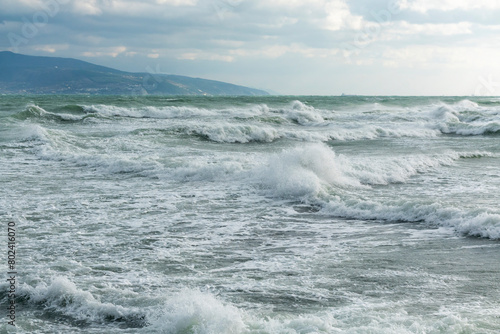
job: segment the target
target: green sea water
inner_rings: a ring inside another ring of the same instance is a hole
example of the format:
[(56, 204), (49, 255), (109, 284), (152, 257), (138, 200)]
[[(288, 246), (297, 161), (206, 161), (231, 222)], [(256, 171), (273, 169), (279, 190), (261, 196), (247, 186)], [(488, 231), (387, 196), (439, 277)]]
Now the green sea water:
[(8, 324), (9, 283), (4, 279), (0, 298), (5, 313), (0, 324), (0, 332), (37, 333), (450, 333), (497, 333), (500, 329), (500, 191), (500, 99), (488, 97), (332, 97), (308, 96), (216, 97), (0, 96), (0, 220), (5, 228), (0, 240), (4, 246), (3, 273), (7, 279), (8, 221), (16, 225), (16, 328)]

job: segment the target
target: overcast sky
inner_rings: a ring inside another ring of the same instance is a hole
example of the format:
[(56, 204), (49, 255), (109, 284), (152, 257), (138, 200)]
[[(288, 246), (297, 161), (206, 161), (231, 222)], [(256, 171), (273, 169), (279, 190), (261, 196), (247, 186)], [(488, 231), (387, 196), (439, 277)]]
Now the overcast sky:
[(362, 94), (375, 95), (500, 95), (500, 0), (231, 0), (0, 0), (0, 49), (32, 55), (71, 57), (127, 71), (178, 74), (224, 81), (274, 91), (281, 94), (314, 95)]

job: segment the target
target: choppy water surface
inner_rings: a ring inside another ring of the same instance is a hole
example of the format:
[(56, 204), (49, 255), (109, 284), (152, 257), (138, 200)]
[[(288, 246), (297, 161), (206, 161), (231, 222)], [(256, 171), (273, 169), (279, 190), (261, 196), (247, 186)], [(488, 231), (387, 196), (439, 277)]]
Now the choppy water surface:
[[(0, 220), (17, 222), (18, 265), (17, 331), (25, 333), (498, 333), (500, 326), (500, 98), (321, 97), (255, 97), (247, 98), (167, 97), (0, 96), (0, 181), (2, 185)], [(0, 293), (3, 305), (7, 300), (6, 292)], [(4, 316), (2, 331), (9, 329)]]

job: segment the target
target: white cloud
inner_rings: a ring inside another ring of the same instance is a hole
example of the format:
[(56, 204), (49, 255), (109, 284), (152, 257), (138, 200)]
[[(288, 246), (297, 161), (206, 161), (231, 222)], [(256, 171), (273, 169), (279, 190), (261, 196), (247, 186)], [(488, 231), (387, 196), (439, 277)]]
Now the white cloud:
[(171, 5), (174, 6), (193, 6), (197, 4), (197, 0), (156, 0), (157, 3), (162, 5), (165, 4)]
[(392, 28), (392, 32), (397, 35), (403, 34), (410, 35), (416, 35), (420, 34), (425, 35), (434, 35), (447, 36), (465, 34), (472, 34), (471, 26), (473, 25), (469, 22), (465, 22), (445, 24), (433, 24), (429, 23), (423, 24), (412, 24), (405, 21), (401, 21), (394, 24)]
[(234, 57), (233, 57), (229, 55), (223, 55), (214, 53), (206, 52), (199, 50), (195, 50), (197, 51), (181, 53), (178, 57), (177, 55), (177, 59), (182, 60), (208, 60), (217, 61), (230, 62), (234, 61)]
[(431, 10), (449, 11), (450, 10), (463, 10), (465, 11), (473, 9), (500, 9), (500, 1), (496, 0), (400, 0), (399, 3), (401, 9), (411, 9), (409, 10), (425, 13)]
[(327, 14), (325, 28), (329, 30), (336, 31), (341, 30), (347, 28), (358, 30), (363, 27), (363, 17), (361, 16), (353, 15), (350, 11), (349, 7), (345, 1), (341, 0), (335, 0), (333, 1), (328, 1), (325, 5), (325, 10)]
[(298, 18), (284, 17), (280, 17), (270, 23), (257, 23), (256, 26), (267, 29), (278, 29), (282, 28), (287, 25), (291, 25), (296, 24), (299, 20)]
[(479, 71), (485, 68), (492, 70), (499, 70), (500, 66), (496, 65), (498, 56), (498, 50), (494, 48), (479, 45), (475, 48), (447, 46), (423, 45), (413, 45), (397, 49), (389, 49), (384, 52), (382, 57), (384, 65), (388, 67), (402, 67), (422, 69), (428, 69), (432, 68), (436, 69), (449, 68), (460, 70), (467, 69), (467, 71)]
[(51, 45), (39, 45), (34, 47), (33, 49), (37, 51), (41, 51), (49, 53), (55, 53), (62, 50), (66, 50), (70, 47), (69, 46), (68, 44), (53, 44)]
[(240, 49), (232, 51), (235, 54), (241, 55), (242, 56), (250, 54), (252, 54), (255, 56), (263, 57), (268, 58), (276, 58), (280, 57), (290, 51), (291, 48), (289, 46), (281, 45), (271, 45), (273, 46), (266, 47), (259, 50), (251, 50), (249, 53), (249, 50)]
[(339, 49), (328, 49), (312, 48), (299, 44), (294, 43), (290, 45), (274, 45), (257, 48), (239, 48), (227, 50), (220, 53), (200, 50), (193, 50), (180, 53), (177, 57), (177, 59), (184, 60), (211, 60), (227, 62), (233, 62), (239, 59), (245, 58), (247, 59), (277, 59), (287, 54), (298, 54), (308, 58), (325, 58), (334, 56), (339, 53)]
[(108, 57), (110, 56), (114, 58), (123, 53), (127, 50), (127, 48), (123, 46), (117, 46), (119, 47), (105, 48), (101, 50), (103, 51), (87, 51), (83, 53), (83, 56), (88, 57), (101, 57), (105, 56)]
[[(26, 29), (26, 18), (29, 22), (45, 2), (56, 1), (60, 4), (60, 12), (43, 26), (38, 27), (38, 33), (19, 46), (19, 52), (72, 57), (93, 57), (93, 62), (132, 71), (144, 69), (144, 63), (152, 61), (167, 66), (180, 74), (201, 75), (215, 78), (223, 73), (243, 73), (245, 78), (265, 76), (271, 89), (287, 92), (278, 85), (289, 86), (293, 80), (282, 79), (287, 75), (315, 73), (329, 77), (338, 73), (340, 82), (345, 82), (356, 65), (365, 66), (373, 82), (384, 81), (390, 71), (415, 74), (415, 82), (426, 75), (423, 70), (446, 68), (450, 73), (464, 73), (484, 68), (500, 69), (496, 58), (500, 53), (499, 24), (495, 16), (500, 7), (500, 0), (396, 0), (404, 11), (387, 15), (393, 0), (137, 0), (1, 0), (4, 22), (0, 26), (0, 33), (4, 36), (12, 32), (23, 38)], [(300, 93), (299, 85), (309, 92), (326, 92), (314, 79), (311, 85), (297, 84), (295, 91)], [(11, 42), (5, 37), (0, 48), (8, 49)], [(267, 69), (264, 74), (251, 70), (260, 66)], [(342, 53), (348, 53), (351, 57), (342, 57)], [(305, 82), (301, 77), (295, 82)], [(60, 48), (66, 42), (67, 49)]]
[[(307, 21), (312, 22), (320, 28), (335, 31), (346, 29), (361, 29), (363, 25), (363, 17), (358, 15), (353, 15), (350, 10), (349, 6), (345, 0), (276, 0), (272, 1), (266, 0), (262, 0), (257, 3), (257, 7), (261, 9), (268, 9), (281, 10), (289, 15), (281, 21), (276, 21), (271, 24), (267, 23), (266, 28), (279, 28), (288, 24), (293, 24), (299, 21)], [(289, 13), (293, 13), (294, 17)]]
[(54, 53), (58, 50), (56, 48), (46, 45), (42, 46), (35, 47), (36, 52), (37, 51), (41, 51), (50, 53)]
[(293, 43), (289, 45), (275, 45), (259, 48), (261, 49), (250, 48), (245, 49), (241, 48), (228, 51), (231, 55), (241, 57), (257, 57), (262, 58), (275, 59), (280, 57), (286, 54), (299, 54), (305, 57), (310, 58), (324, 58), (336, 55), (338, 53), (338, 49), (328, 49), (314, 48), (308, 47), (304, 45), (296, 43)]
[(259, 5), (265, 7), (269, 7), (288, 8), (309, 7), (309, 8), (319, 6), (324, 6), (325, 2), (327, 2), (330, 0), (277, 0), (269, 1), (264, 0), (259, 2)]
[(187, 52), (189, 53), (184, 53), (178, 56), (177, 59), (182, 60), (194, 60), (198, 59), (198, 54), (195, 52)]
[(75, 1), (73, 4), (74, 12), (78, 14), (87, 15), (98, 15), (102, 14), (102, 11), (99, 5), (96, 0), (87, 0), (85, 1)]

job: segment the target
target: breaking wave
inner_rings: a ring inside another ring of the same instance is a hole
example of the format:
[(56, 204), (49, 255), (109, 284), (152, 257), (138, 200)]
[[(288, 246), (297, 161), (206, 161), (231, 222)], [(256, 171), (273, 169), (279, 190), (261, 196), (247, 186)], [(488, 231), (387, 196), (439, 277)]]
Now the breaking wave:
[(344, 218), (355, 219), (416, 222), (423, 222), (439, 226), (451, 227), (463, 234), (494, 239), (500, 239), (500, 212), (486, 209), (462, 209), (455, 207), (449, 207), (423, 199), (407, 199), (384, 201), (369, 199), (360, 194), (362, 190), (369, 189), (373, 186), (407, 182), (410, 178), (420, 173), (425, 173), (443, 166), (453, 165), (458, 159), (489, 157), (493, 155), (486, 152), (467, 152), (463, 153), (453, 152), (434, 156), (418, 155), (388, 159), (378, 162), (368, 158), (357, 162), (337, 154), (324, 144), (309, 144), (279, 153), (270, 158), (266, 165), (255, 169), (253, 177), (254, 181), (262, 185), (269, 195), (298, 200), (311, 204), (318, 205), (322, 208), (321, 212)]
[(87, 114), (80, 112), (82, 110), (77, 110), (73, 113), (58, 113), (50, 112), (34, 104), (30, 104), (22, 111), (18, 113), (13, 115), (13, 117), (22, 120), (43, 120), (65, 122), (75, 122), (83, 120), (90, 117), (94, 117), (94, 115)]
[(22, 134), (24, 140), (32, 142), (31, 149), (40, 160), (61, 161), (70, 163), (76, 166), (83, 166), (92, 168), (103, 172), (112, 174), (119, 173), (133, 173), (142, 175), (159, 167), (161, 165), (151, 158), (138, 159), (137, 153), (127, 154), (124, 152), (118, 156), (107, 154), (105, 148), (111, 144), (119, 147), (123, 150), (127, 146), (116, 137), (113, 143), (109, 140), (104, 140), (100, 142), (100, 147), (89, 147), (81, 142), (78, 137), (63, 130), (49, 129), (43, 127), (39, 125), (31, 125), (23, 129)]
[(62, 277), (55, 277), (49, 285), (43, 282), (34, 287), (25, 283), (19, 287), (19, 294), (24, 303), (29, 307), (42, 310), (47, 316), (51, 318), (55, 317), (59, 318), (63, 317), (70, 323), (93, 323), (98, 322), (116, 323), (131, 328), (139, 328), (145, 326), (145, 314), (139, 310), (133, 307), (125, 307), (107, 302), (101, 302), (89, 292), (77, 288), (75, 284), (66, 278)]
[[(176, 293), (159, 296), (144, 296), (143, 299), (150, 299), (151, 305), (140, 310), (135, 307), (123, 306), (101, 301), (90, 293), (79, 288), (66, 277), (55, 277), (50, 284), (41, 283), (33, 287), (24, 283), (19, 289), (23, 303), (28, 307), (27, 311), (37, 310), (43, 312), (45, 318), (56, 318), (60, 322), (67, 323), (71, 328), (82, 327), (82, 323), (89, 325), (103, 324), (138, 333), (154, 333), (177, 334), (181, 333), (202, 334), (271, 333), (330, 333), (353, 332), (414, 333), (415, 331), (452, 333), (459, 331), (474, 331), (477, 325), (465, 318), (461, 318), (451, 311), (442, 310), (441, 318), (408, 314), (406, 301), (399, 302), (367, 300), (353, 296), (350, 303), (332, 308), (325, 308), (317, 312), (292, 315), (269, 314), (266, 312), (246, 311), (210, 293), (186, 288)], [(467, 309), (479, 307), (467, 305)], [(493, 306), (486, 312), (494, 312)]]
[(342, 155), (338, 155), (325, 144), (319, 143), (315, 144), (307, 144), (273, 155), (266, 165), (256, 170), (256, 178), (268, 181), (269, 188), (273, 189), (278, 196), (285, 196), (289, 194), (293, 196), (310, 194), (317, 195), (327, 186), (350, 187), (363, 187), (377, 185), (387, 185), (393, 183), (403, 183), (413, 176), (443, 166), (451, 165), (457, 160), (465, 158), (472, 158), (489, 157), (493, 154), (486, 152), (458, 152), (450, 151), (444, 154), (429, 155), (419, 154), (394, 158), (384, 159), (378, 162), (369, 157), (355, 161)]
[(186, 106), (160, 106), (124, 107), (109, 105), (69, 105), (62, 108), (57, 112), (50, 112), (34, 104), (28, 105), (25, 110), (14, 115), (15, 118), (22, 120), (69, 122), (77, 122), (91, 118), (98, 123), (99, 118), (107, 119), (115, 117), (165, 120), (169, 119), (176, 122), (169, 124), (158, 124), (162, 129), (175, 131), (200, 137), (214, 142), (227, 143), (271, 142), (281, 139), (327, 142), (333, 140), (345, 141), (384, 138), (431, 138), (443, 135), (459, 135), (463, 136), (496, 135), (500, 133), (500, 109), (481, 106), (474, 102), (466, 100), (451, 105), (443, 103), (425, 106), (411, 107), (404, 109), (385, 108), (379, 105), (361, 106), (351, 111), (317, 109), (297, 100), (282, 108), (271, 108), (264, 104), (229, 108), (209, 109)]
[(210, 110), (191, 107), (182, 107), (170, 106), (160, 107), (150, 106), (133, 108), (129, 107), (123, 107), (111, 105), (92, 105), (88, 106), (82, 106), (84, 112), (97, 114), (101, 116), (114, 117), (143, 118), (163, 119), (180, 118), (190, 118), (198, 116), (206, 117), (209, 116), (216, 116), (217, 112), (214, 110)]

